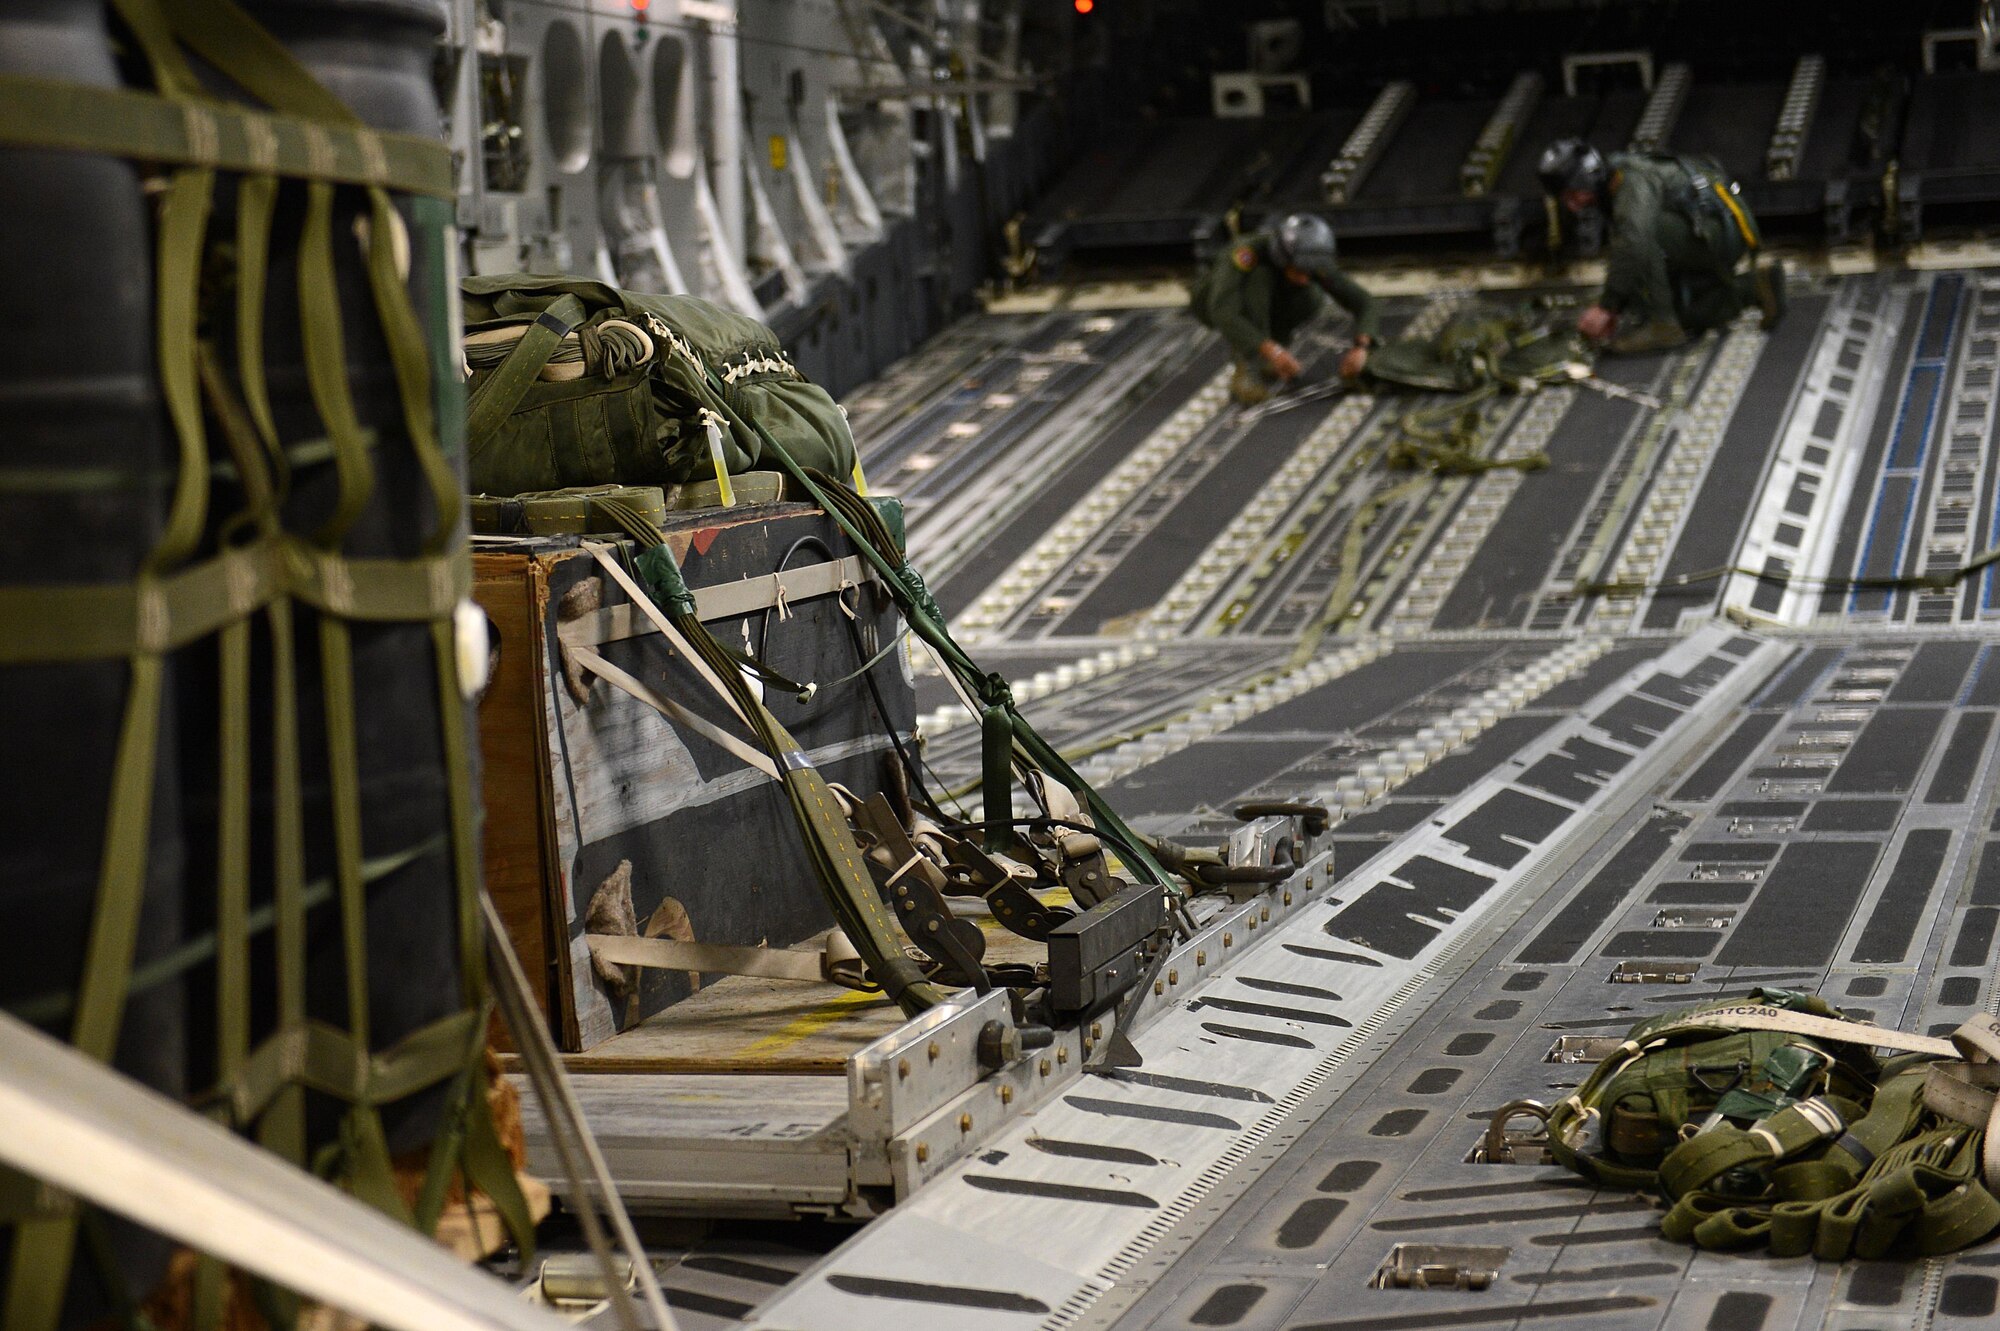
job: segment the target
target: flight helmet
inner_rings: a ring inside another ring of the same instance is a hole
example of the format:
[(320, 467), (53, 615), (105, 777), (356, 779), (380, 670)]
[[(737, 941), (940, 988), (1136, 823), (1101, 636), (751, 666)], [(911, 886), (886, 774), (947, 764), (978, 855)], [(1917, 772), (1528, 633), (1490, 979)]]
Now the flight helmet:
[(1546, 192), (1559, 199), (1569, 191), (1586, 190), (1600, 200), (1604, 198), (1610, 178), (1610, 169), (1604, 157), (1596, 148), (1580, 138), (1569, 137), (1554, 141), (1543, 151), (1538, 164), (1538, 176)]
[(1314, 214), (1298, 213), (1282, 217), (1268, 227), (1272, 257), (1283, 267), (1295, 267), (1309, 273), (1322, 274), (1331, 272), (1335, 266), (1336, 244), (1334, 231), (1325, 219)]

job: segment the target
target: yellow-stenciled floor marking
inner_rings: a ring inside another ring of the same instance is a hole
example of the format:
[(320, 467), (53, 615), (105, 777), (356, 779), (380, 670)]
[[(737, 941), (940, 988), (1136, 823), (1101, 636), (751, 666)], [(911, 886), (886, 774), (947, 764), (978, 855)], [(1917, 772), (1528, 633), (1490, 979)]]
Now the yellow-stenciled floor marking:
[(808, 1038), (828, 1026), (863, 1014), (854, 1010), (860, 1005), (882, 1002), (882, 995), (847, 989), (815, 1010), (794, 1019), (776, 1031), (748, 1045), (742, 1052), (743, 1056), (775, 1054)]

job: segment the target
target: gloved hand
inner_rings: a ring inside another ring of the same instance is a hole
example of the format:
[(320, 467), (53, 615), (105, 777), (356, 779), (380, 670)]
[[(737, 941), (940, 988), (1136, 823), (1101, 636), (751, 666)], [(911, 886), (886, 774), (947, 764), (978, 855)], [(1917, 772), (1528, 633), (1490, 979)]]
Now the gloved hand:
[(1371, 343), (1365, 340), (1358, 340), (1343, 356), (1339, 364), (1338, 371), (1342, 378), (1351, 380), (1359, 377), (1365, 368), (1369, 354)]
[(1578, 332), (1587, 339), (1598, 343), (1607, 342), (1615, 335), (1619, 319), (1616, 313), (1600, 305), (1590, 307), (1579, 316), (1577, 323)]
[(1301, 370), (1300, 363), (1287, 350), (1271, 340), (1267, 340), (1258, 347), (1259, 355), (1274, 374), (1282, 381), (1288, 381), (1297, 376)]

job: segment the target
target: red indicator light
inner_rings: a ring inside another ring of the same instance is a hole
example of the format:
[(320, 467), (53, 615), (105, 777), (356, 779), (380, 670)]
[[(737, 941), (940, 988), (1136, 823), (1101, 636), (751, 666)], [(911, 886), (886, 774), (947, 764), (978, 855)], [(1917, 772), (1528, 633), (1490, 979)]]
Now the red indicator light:
[(1073, 0), (1074, 10), (1079, 14), (1088, 14), (1092, 12), (1095, 6), (1094, 0)]
[(630, 6), (635, 15), (643, 19), (647, 14), (650, 7), (650, 0), (630, 0)]

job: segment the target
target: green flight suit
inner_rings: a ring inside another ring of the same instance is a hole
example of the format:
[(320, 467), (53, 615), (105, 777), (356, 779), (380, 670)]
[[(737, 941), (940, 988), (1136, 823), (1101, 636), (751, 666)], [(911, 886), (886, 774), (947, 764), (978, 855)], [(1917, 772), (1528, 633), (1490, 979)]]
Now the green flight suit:
[(1291, 282), (1271, 255), (1269, 237), (1258, 235), (1240, 240), (1221, 253), (1191, 289), (1190, 310), (1197, 321), (1221, 334), (1240, 367), (1267, 381), (1273, 378), (1257, 351), (1266, 340), (1285, 346), (1298, 328), (1313, 316), (1329, 296), (1355, 319), (1357, 335), (1377, 336), (1379, 316), (1374, 300), (1355, 280), (1336, 270), (1304, 284)]
[(1661, 155), (1633, 153), (1614, 155), (1608, 160), (1615, 174), (1612, 196), (1612, 226), (1605, 283), (1597, 303), (1619, 315), (1620, 331), (1612, 350), (1637, 350), (1670, 345), (1726, 324), (1758, 298), (1753, 275), (1734, 271), (1747, 248), (1742, 225), (1757, 233), (1746, 206), (1741, 225), (1719, 200), (1705, 198), (1697, 191), (1693, 173), (1679, 160)]

